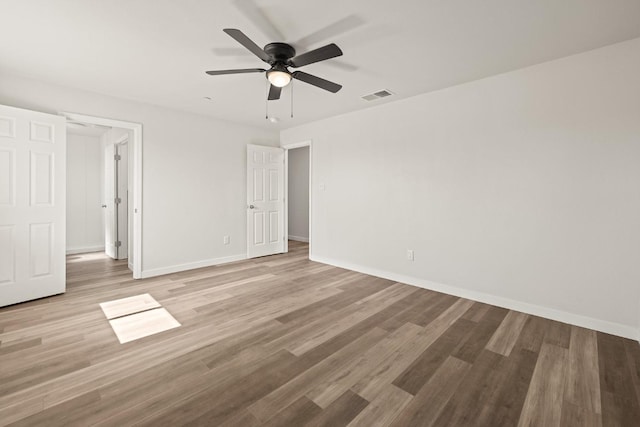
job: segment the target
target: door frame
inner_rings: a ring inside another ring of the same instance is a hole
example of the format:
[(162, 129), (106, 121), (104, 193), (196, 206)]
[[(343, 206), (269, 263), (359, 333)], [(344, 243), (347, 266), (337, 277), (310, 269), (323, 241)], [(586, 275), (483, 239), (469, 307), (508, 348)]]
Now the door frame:
[(280, 145), (284, 150), (284, 185), (286, 197), (285, 196), (284, 217), (284, 228), (286, 238), (284, 244), (284, 252), (288, 254), (288, 238), (289, 234), (288, 229), (288, 215), (289, 193), (288, 183), (289, 183), (288, 165), (289, 161), (288, 158), (289, 150), (309, 146), (309, 258), (312, 258), (313, 230), (313, 224), (312, 220), (313, 212), (313, 192), (314, 188), (313, 183), (313, 143), (311, 139), (299, 142)]
[(132, 176), (127, 177), (132, 180), (133, 200), (132, 215), (132, 244), (133, 248), (129, 248), (133, 256), (132, 270), (134, 279), (138, 279), (142, 278), (142, 260), (143, 254), (142, 231), (142, 212), (143, 188), (142, 184), (143, 162), (142, 158), (143, 154), (142, 146), (143, 142), (142, 124), (138, 123), (68, 112), (61, 112), (61, 115), (65, 117), (69, 120), (98, 125), (121, 128), (132, 131), (133, 137), (129, 141), (131, 145), (130, 153), (133, 155), (127, 160), (132, 162)]

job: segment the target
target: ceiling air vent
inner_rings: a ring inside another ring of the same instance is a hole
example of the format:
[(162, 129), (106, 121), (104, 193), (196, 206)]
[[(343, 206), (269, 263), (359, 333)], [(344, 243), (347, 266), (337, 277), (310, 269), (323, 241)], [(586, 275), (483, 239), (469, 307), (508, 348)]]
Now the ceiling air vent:
[(368, 95), (362, 96), (362, 99), (369, 101), (371, 101), (386, 97), (391, 96), (393, 93), (388, 90), (382, 90)]

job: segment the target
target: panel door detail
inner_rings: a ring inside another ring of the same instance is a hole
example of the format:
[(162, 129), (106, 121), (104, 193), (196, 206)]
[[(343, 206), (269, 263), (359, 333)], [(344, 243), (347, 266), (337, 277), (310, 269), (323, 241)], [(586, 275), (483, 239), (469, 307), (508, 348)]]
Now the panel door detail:
[(66, 178), (66, 138), (65, 119), (58, 116), (0, 105), (0, 307), (65, 292)]
[(251, 258), (275, 254), (284, 252), (284, 150), (280, 148), (251, 145), (247, 145), (247, 256)]

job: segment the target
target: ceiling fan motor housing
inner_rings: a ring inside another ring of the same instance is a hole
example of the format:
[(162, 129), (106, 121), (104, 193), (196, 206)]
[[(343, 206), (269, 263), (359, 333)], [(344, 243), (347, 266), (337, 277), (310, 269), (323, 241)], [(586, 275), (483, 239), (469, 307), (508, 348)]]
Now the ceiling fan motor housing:
[(270, 43), (265, 46), (264, 50), (273, 60), (269, 62), (271, 65), (275, 65), (279, 63), (286, 65), (288, 60), (296, 56), (296, 52), (294, 48), (290, 45), (285, 43), (276, 42)]

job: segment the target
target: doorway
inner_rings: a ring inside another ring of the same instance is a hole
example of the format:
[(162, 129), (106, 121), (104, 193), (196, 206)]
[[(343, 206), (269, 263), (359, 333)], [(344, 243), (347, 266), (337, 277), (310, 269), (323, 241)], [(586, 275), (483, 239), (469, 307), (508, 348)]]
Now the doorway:
[(104, 229), (104, 211), (102, 207), (104, 202), (103, 191), (105, 179), (104, 172), (104, 164), (103, 135), (111, 128), (104, 126), (92, 126), (81, 123), (68, 121), (66, 125), (67, 133), (66, 166), (66, 255), (100, 252), (105, 252)]
[(313, 187), (311, 183), (312, 176), (311, 172), (312, 166), (312, 145), (310, 140), (304, 142), (282, 146), (285, 150), (286, 190), (286, 205), (285, 209), (286, 215), (286, 251), (289, 251), (289, 242), (296, 242), (297, 247), (301, 243), (308, 243), (309, 251), (309, 256), (311, 256), (312, 229), (311, 225), (312, 203), (312, 191)]
[[(109, 257), (115, 260), (129, 259), (131, 214), (130, 192), (129, 149), (130, 131), (121, 128), (87, 124), (75, 121), (67, 121), (67, 171), (66, 254), (70, 255), (103, 252)], [(128, 267), (133, 271), (131, 262)]]
[[(94, 178), (90, 181), (95, 186), (95, 175), (99, 176), (99, 190), (83, 188), (87, 205), (85, 213), (91, 212), (92, 238), (96, 241), (96, 221), (95, 208), (100, 209), (100, 231), (102, 247), (93, 248), (104, 251), (109, 257), (118, 260), (127, 259), (128, 267), (132, 270), (134, 279), (142, 278), (141, 204), (142, 198), (142, 128), (140, 124), (71, 113), (62, 113), (67, 119), (68, 126), (79, 127), (96, 130), (100, 142), (98, 161), (92, 147), (91, 166), (84, 165), (84, 172)], [(74, 183), (70, 176), (68, 188), (82, 183)], [(101, 201), (96, 205), (95, 200), (98, 196)]]

